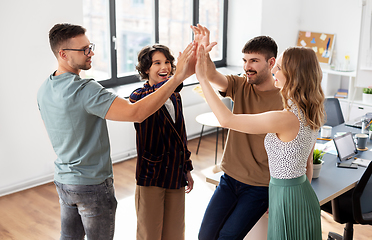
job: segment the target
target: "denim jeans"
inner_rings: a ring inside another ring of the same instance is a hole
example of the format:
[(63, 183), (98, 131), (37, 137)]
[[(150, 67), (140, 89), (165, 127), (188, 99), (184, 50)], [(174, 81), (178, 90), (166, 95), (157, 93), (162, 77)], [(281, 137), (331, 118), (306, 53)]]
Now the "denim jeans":
[(225, 174), (221, 176), (220, 182), (213, 195), (208, 205), (200, 228), (199, 235), (199, 240), (213, 240), (217, 239), (222, 240), (228, 240), (243, 239), (249, 231), (261, 217), (264, 214), (268, 207), (268, 187), (260, 187), (248, 185), (240, 182)]
[(77, 239), (82, 240), (86, 234), (88, 240), (98, 239), (100, 240), (104, 239), (106, 240), (113, 239), (115, 224), (115, 216), (117, 205), (112, 178), (108, 178), (103, 183), (96, 185), (72, 185), (62, 184), (55, 181), (56, 188), (59, 195), (61, 212), (61, 240), (70, 239), (68, 240)]

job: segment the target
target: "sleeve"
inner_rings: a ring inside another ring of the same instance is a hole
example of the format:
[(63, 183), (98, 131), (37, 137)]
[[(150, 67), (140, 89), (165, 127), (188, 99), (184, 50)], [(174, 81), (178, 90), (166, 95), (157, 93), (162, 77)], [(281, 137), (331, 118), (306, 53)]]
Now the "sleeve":
[(185, 163), (185, 170), (188, 171), (192, 171), (193, 169), (192, 160), (190, 159), (191, 153), (188, 149), (186, 154), (187, 154), (186, 160), (187, 159)]
[(115, 99), (117, 96), (116, 94), (110, 92), (95, 81), (94, 80), (90, 80), (85, 84), (84, 84), (80, 93), (83, 101), (82, 103), (84, 107), (85, 110), (89, 113), (93, 115), (95, 115), (101, 118), (105, 118), (106, 115), (112, 103)]
[(239, 85), (238, 83), (241, 77), (234, 75), (226, 75), (226, 77), (228, 81), (228, 86), (226, 92), (222, 92), (220, 91), (221, 96), (226, 97), (231, 97), (229, 98), (234, 99), (235, 94), (236, 90), (235, 90), (238, 85)]
[(134, 90), (129, 97), (129, 101), (132, 103), (134, 103), (142, 98), (142, 88), (137, 88), (139, 89)]
[[(171, 77), (169, 77), (169, 78), (163, 81), (158, 83), (153, 86), (155, 90), (159, 89), (161, 87), (167, 82), (168, 82)], [(176, 93), (180, 92), (183, 88), (183, 81), (181, 84), (177, 86), (177, 87), (174, 91), (174, 93)]]

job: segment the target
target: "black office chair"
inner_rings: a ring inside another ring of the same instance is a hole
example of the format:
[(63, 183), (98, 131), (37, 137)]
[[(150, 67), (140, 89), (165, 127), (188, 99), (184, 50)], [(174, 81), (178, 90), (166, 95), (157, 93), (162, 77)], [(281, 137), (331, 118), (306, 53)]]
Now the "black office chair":
[(372, 164), (369, 164), (365, 172), (356, 186), (356, 187), (336, 198), (331, 201), (332, 207), (332, 212), (334, 220), (339, 223), (346, 223), (344, 230), (343, 236), (336, 233), (330, 232), (328, 236), (328, 240), (353, 240), (353, 224), (367, 224), (372, 225), (372, 205), (371, 201), (372, 197)]
[[(333, 126), (331, 127), (344, 123), (344, 119), (339, 101), (337, 98), (326, 98), (324, 102), (324, 106), (326, 114), (326, 123), (323, 125)], [(333, 213), (332, 212), (331, 200), (321, 206), (321, 209), (329, 213)]]
[(337, 98), (326, 98), (324, 104), (326, 115), (326, 121), (325, 125), (332, 126), (332, 127), (344, 123), (344, 119), (339, 101)]
[[(323, 125), (333, 126), (331, 127), (344, 123), (344, 119), (339, 101), (337, 98), (326, 98), (324, 102), (324, 106), (326, 114), (326, 123)], [(329, 201), (321, 206), (321, 209), (329, 213), (332, 213), (332, 208), (331, 201)]]

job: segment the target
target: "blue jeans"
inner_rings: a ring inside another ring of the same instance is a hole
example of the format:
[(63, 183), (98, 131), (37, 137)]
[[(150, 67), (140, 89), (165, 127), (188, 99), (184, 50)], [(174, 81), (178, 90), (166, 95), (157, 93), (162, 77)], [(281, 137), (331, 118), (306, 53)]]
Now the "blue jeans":
[(213, 195), (208, 205), (200, 227), (199, 236), (199, 240), (213, 240), (217, 239), (222, 240), (228, 240), (243, 239), (249, 231), (261, 217), (264, 214), (268, 207), (268, 187), (260, 187), (248, 185), (240, 182), (225, 174), (221, 176), (220, 182)]
[(113, 239), (115, 224), (115, 216), (117, 205), (112, 178), (108, 178), (103, 183), (96, 185), (72, 185), (62, 184), (55, 181), (56, 188), (59, 195), (61, 212), (61, 240), (70, 239), (68, 240), (77, 239), (82, 240), (86, 234), (88, 240), (98, 239), (100, 240), (104, 239), (106, 240)]

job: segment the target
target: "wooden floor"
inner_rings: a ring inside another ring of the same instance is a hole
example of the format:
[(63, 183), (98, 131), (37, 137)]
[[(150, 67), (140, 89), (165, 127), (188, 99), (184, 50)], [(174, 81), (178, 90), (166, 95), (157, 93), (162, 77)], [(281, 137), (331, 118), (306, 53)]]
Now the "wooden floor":
[[(1, 197), (0, 200), (0, 240), (40, 240), (59, 239), (60, 223), (60, 217), (58, 197), (54, 184), (51, 183), (17, 193)], [(205, 177), (213, 173), (215, 145), (215, 134), (211, 134), (203, 137), (198, 155), (195, 154), (197, 146), (198, 139), (189, 141), (189, 148), (192, 153), (192, 158), (194, 167), (193, 176), (195, 183), (194, 190), (186, 196), (186, 240), (196, 240), (200, 224), (204, 211), (213, 192), (214, 188), (211, 184), (205, 182)], [(124, 239), (135, 240), (136, 220), (134, 205), (134, 199), (135, 181), (134, 177), (135, 167), (135, 159), (131, 159), (123, 162), (114, 164), (114, 176), (116, 195), (119, 203), (116, 215), (116, 221), (115, 240)], [(322, 221), (323, 239), (327, 239), (327, 233), (331, 231), (339, 233), (343, 232), (343, 225), (334, 222), (331, 216), (326, 213), (322, 212)], [(372, 233), (372, 226), (354, 225), (354, 240), (360, 240), (371, 239)], [(220, 159), (223, 151), (219, 145), (218, 159)]]

